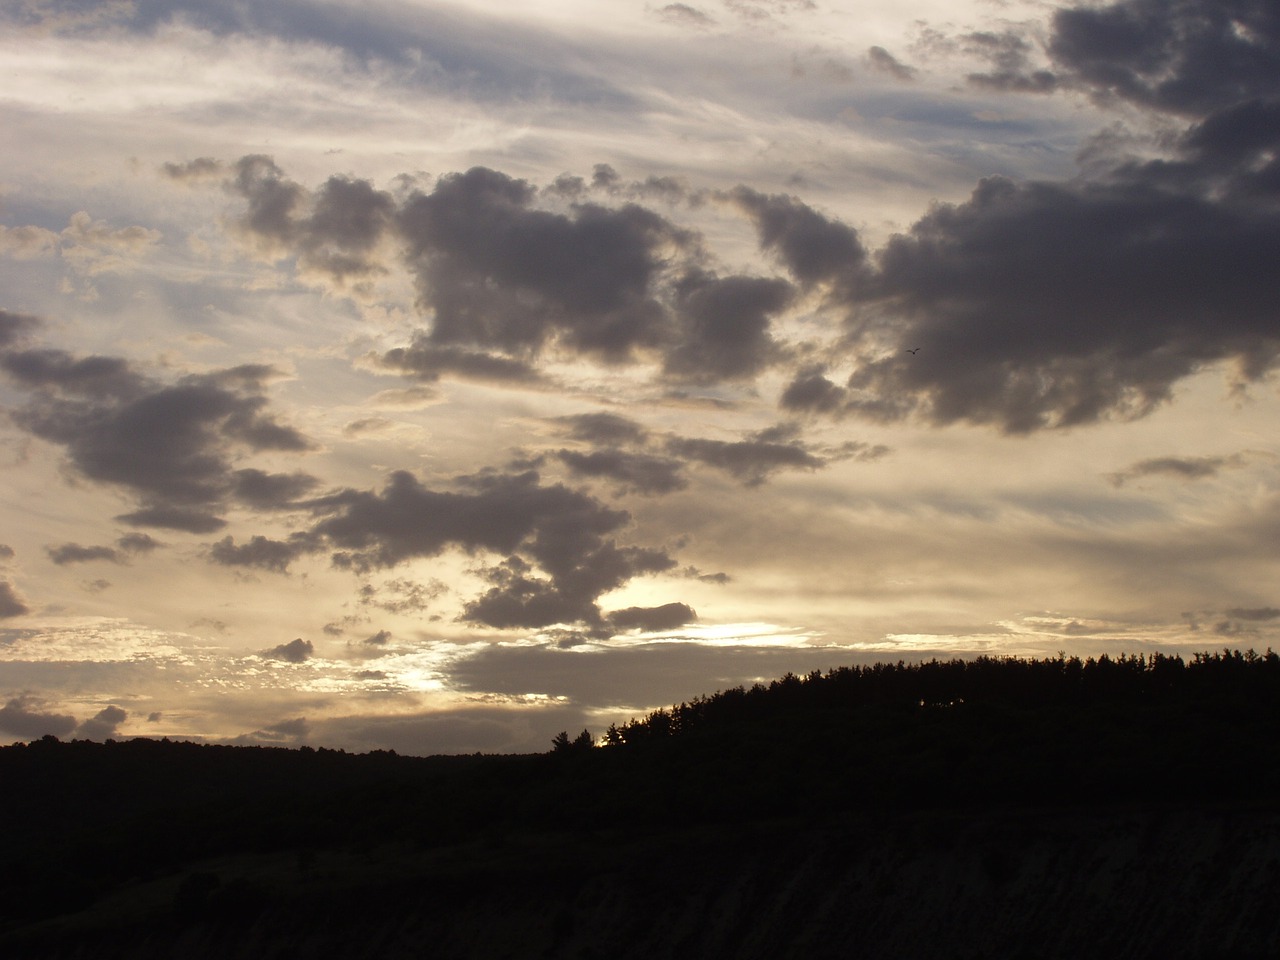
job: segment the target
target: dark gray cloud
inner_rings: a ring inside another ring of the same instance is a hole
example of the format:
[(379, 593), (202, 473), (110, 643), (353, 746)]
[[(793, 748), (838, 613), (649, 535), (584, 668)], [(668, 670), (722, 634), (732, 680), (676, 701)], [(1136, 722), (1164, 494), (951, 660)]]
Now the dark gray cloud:
[(261, 656), (267, 659), (281, 660), (292, 663), (303, 663), (314, 654), (314, 647), (312, 643), (301, 638), (297, 639), (262, 652)]
[[(1016, 183), (999, 178), (984, 180), (966, 204), (939, 206), (879, 253), (877, 274), (858, 294), (862, 307), (899, 317), (898, 342), (923, 346), (918, 354), (894, 353), (865, 363), (849, 380), (848, 408), (886, 420), (914, 411), (937, 423), (988, 422), (1013, 433), (1144, 414), (1169, 398), (1174, 383), (1215, 361), (1234, 359), (1243, 377), (1255, 379), (1272, 366), (1280, 352), (1272, 305), (1280, 294), (1280, 279), (1266, 252), (1280, 242), (1280, 218), (1262, 209), (1233, 205), (1193, 194), (1178, 195), (1143, 183), (1140, 169), (1115, 182), (1086, 184)], [(810, 389), (808, 395), (830, 404), (831, 394)]]
[(1033, 55), (1040, 51), (1033, 39), (1018, 29), (1006, 29), (1002, 31), (977, 31), (966, 34), (960, 40), (961, 47), (969, 53), (978, 55), (992, 64), (992, 71), (969, 74), (968, 81), (977, 86), (1022, 93), (1052, 93), (1060, 86), (1060, 79), (1053, 71), (1033, 66)]
[(1165, 457), (1146, 459), (1110, 476), (1112, 483), (1118, 487), (1130, 480), (1155, 475), (1164, 475), (1189, 480), (1206, 478), (1217, 475), (1222, 469), (1239, 466), (1244, 463), (1244, 457), (1240, 455), (1226, 456), (1184, 457)]
[[(1047, 48), (1062, 82), (1196, 120), (1170, 142), (1171, 155), (1159, 161), (1113, 160), (1109, 169), (1094, 163), (1093, 178), (1064, 182), (1016, 182), (995, 176), (981, 182), (966, 203), (937, 205), (906, 233), (894, 237), (860, 270), (856, 235), (788, 198), (767, 198), (741, 187), (729, 197), (756, 221), (762, 248), (777, 255), (798, 279), (844, 276), (838, 296), (847, 309), (855, 372), (841, 383), (818, 365), (798, 370), (780, 400), (787, 411), (892, 420), (914, 415), (932, 423), (990, 423), (1012, 433), (1142, 416), (1171, 397), (1174, 384), (1214, 363), (1228, 362), (1243, 382), (1261, 379), (1280, 356), (1274, 306), (1280, 296), (1280, 278), (1269, 253), (1280, 245), (1280, 18), (1273, 5), (1249, 0), (1177, 3), (1134, 0), (1104, 7), (1061, 10), (1055, 16)], [(1046, 89), (1054, 84), (1033, 71), (1038, 48), (1027, 33), (1009, 31), (972, 33), (954, 42), (994, 64), (986, 81), (1011, 88)], [(805, 223), (803, 243), (787, 240), (791, 223)]]
[(103, 560), (118, 564), (123, 562), (124, 558), (118, 550), (112, 547), (104, 546), (84, 546), (74, 543), (68, 543), (46, 549), (50, 559), (55, 565), (62, 565)]
[(260, 243), (269, 252), (297, 254), (299, 268), (320, 273), (341, 287), (355, 286), (387, 271), (380, 258), (374, 253), (389, 230), (396, 204), (389, 194), (375, 189), (368, 181), (332, 176), (312, 194), (288, 178), (269, 156), (253, 155), (241, 158), (235, 166), (228, 186), (248, 201), (248, 209), (236, 225), (243, 234)]
[(480, 570), (492, 587), (464, 606), (464, 619), (497, 627), (540, 627), (560, 623), (584, 623), (596, 629), (604, 623), (595, 599), (637, 576), (671, 569), (675, 563), (664, 551), (619, 545), (613, 537), (631, 521), (628, 513), (608, 508), (585, 493), (557, 484), (544, 487), (535, 471), (512, 474), (488, 472), (457, 479), (457, 490), (429, 490), (407, 472), (395, 472), (381, 493), (347, 490), (310, 502), (319, 518), (305, 535), (316, 548), (330, 548), (335, 565), (361, 571), (394, 566), (411, 558), (435, 556), (452, 547), (468, 552), (506, 555), (504, 562)]
[(81, 395), (96, 399), (116, 398), (131, 399), (142, 395), (146, 388), (145, 379), (131, 368), (127, 360), (115, 357), (93, 356), (77, 358), (64, 351), (56, 349), (30, 349), (6, 353), (0, 357), (0, 366), (12, 379), (29, 388), (51, 388), (73, 395)]
[(915, 68), (902, 63), (887, 50), (880, 46), (871, 46), (867, 52), (867, 61), (876, 70), (887, 73), (900, 80), (909, 81), (914, 80), (918, 72)]
[(772, 474), (785, 469), (818, 470), (827, 464), (826, 460), (807, 449), (801, 441), (789, 439), (781, 440), (763, 431), (740, 441), (726, 441), (700, 438), (672, 437), (667, 440), (667, 449), (674, 455), (721, 469), (749, 486), (755, 486), (765, 483)]
[(558, 418), (555, 422), (564, 425), (567, 429), (567, 434), (571, 439), (584, 441), (597, 445), (624, 445), (644, 443), (649, 433), (642, 425), (631, 419), (613, 413), (589, 413)]
[(384, 646), (391, 640), (392, 634), (387, 630), (383, 629), (376, 632), (362, 641), (363, 644), (373, 646)]
[(555, 419), (554, 424), (568, 428), (567, 435), (598, 447), (590, 452), (561, 449), (552, 454), (575, 475), (616, 481), (620, 490), (650, 495), (668, 494), (687, 487), (686, 464), (700, 463), (720, 469), (750, 485), (758, 485), (783, 469), (817, 470), (836, 460), (851, 459), (872, 460), (889, 453), (888, 448), (850, 441), (833, 448), (819, 448), (802, 440), (800, 425), (791, 421), (749, 434), (737, 441), (688, 437), (675, 434), (653, 435), (632, 420), (612, 414), (589, 414)]
[(91, 718), (80, 723), (74, 734), (77, 738), (100, 741), (113, 737), (116, 733), (119, 726), (127, 719), (128, 715), (124, 709), (114, 705), (109, 705), (101, 710)]
[[(634, 201), (607, 207), (578, 199), (565, 213), (537, 207), (540, 193), (532, 184), (483, 167), (442, 176), (430, 191), (414, 190), (401, 201), (363, 181), (334, 177), (313, 193), (288, 178), (269, 156), (245, 156), (234, 165), (228, 186), (249, 203), (236, 228), (258, 248), (274, 257), (294, 255), (301, 271), (323, 274), (342, 285), (358, 283), (389, 268), (392, 240), (417, 283), (419, 308), (430, 322), (407, 346), (386, 351), (377, 359), (381, 365), (426, 381), (451, 376), (501, 383), (537, 383), (541, 378), (534, 364), (548, 348), (573, 351), (609, 364), (659, 360), (667, 377), (699, 383), (749, 378), (786, 357), (770, 330), (772, 318), (791, 304), (795, 290), (778, 277), (719, 276), (702, 268), (700, 237)], [(731, 199), (757, 222), (764, 247), (776, 253), (804, 284), (832, 283), (855, 272), (864, 255), (853, 230), (822, 218), (794, 199), (759, 195), (742, 188)], [(624, 189), (617, 174), (598, 169), (594, 186), (608, 193), (674, 202), (687, 196), (685, 184), (671, 177), (653, 177)], [(551, 194), (579, 197), (587, 185), (565, 174), (552, 185)]]
[(617, 630), (661, 631), (674, 629), (697, 620), (697, 616), (694, 610), (685, 603), (673, 602), (654, 607), (630, 607), (611, 612), (608, 616), (610, 626)]
[(578, 350), (613, 361), (627, 360), (635, 349), (660, 344), (668, 317), (650, 291), (672, 249), (688, 240), (662, 217), (631, 203), (613, 210), (586, 202), (573, 208), (572, 216), (533, 208), (536, 192), (530, 184), (482, 167), (441, 178), (432, 193), (412, 195), (400, 211), (398, 221), (418, 283), (422, 305), (435, 313), (429, 340), (436, 345), (452, 344), (516, 354), (535, 351), (554, 336)]
[(694, 271), (675, 285), (681, 332), (665, 353), (664, 372), (669, 376), (697, 382), (714, 382), (752, 377), (785, 356), (785, 350), (770, 334), (770, 318), (788, 306), (793, 296), (792, 286), (782, 279), (741, 276), (719, 277)]
[(1147, 107), (1188, 115), (1204, 115), (1248, 98), (1273, 98), (1280, 94), (1280, 12), (1270, 0), (1181, 0), (1176, 4), (1155, 0), (1126, 0), (1098, 7), (1077, 6), (1055, 12), (1048, 50), (1056, 64), (1069, 74), (1072, 80), (1101, 97), (1116, 97)]
[(209, 559), (221, 565), (251, 567), (284, 573), (292, 561), (309, 550), (309, 544), (297, 541), (279, 541), (255, 534), (245, 543), (237, 544), (231, 536), (226, 537), (211, 546), (208, 553)]
[[(300, 269), (322, 272), (341, 282), (382, 272), (388, 253), (379, 246), (393, 231), (418, 286), (418, 305), (431, 321), (408, 346), (387, 351), (378, 359), (382, 365), (428, 381), (446, 375), (497, 382), (536, 382), (535, 360), (547, 347), (567, 348), (610, 364), (660, 358), (667, 376), (702, 382), (751, 377), (784, 355), (769, 331), (771, 317), (791, 303), (792, 287), (780, 278), (712, 275), (696, 266), (701, 256), (697, 237), (635, 202), (608, 207), (589, 202), (575, 202), (567, 213), (537, 208), (538, 191), (530, 183), (481, 167), (439, 178), (431, 192), (414, 191), (401, 204), (364, 182), (331, 177), (314, 195), (289, 179), (268, 156), (248, 156), (237, 162), (231, 187), (249, 202), (238, 229), (271, 255), (296, 254)], [(771, 224), (786, 216), (793, 222), (772, 226), (772, 238), (804, 272), (819, 269), (806, 245), (804, 208), (793, 207), (784, 214), (761, 213)], [(633, 195), (670, 201), (684, 197), (686, 187), (673, 178), (651, 178), (630, 188)], [(788, 202), (778, 198), (759, 198), (770, 209)], [(562, 177), (557, 192), (577, 189)], [(827, 234), (848, 230), (828, 223)]]
[(1235, 608), (1224, 611), (1228, 616), (1238, 619), (1252, 621), (1268, 621), (1280, 618), (1280, 609), (1268, 607), (1260, 608)]
[(167, 162), (161, 165), (161, 173), (168, 178), (181, 182), (194, 181), (220, 180), (225, 176), (226, 170), (223, 164), (215, 158), (207, 157), (202, 157), (183, 162)]
[(115, 546), (95, 545), (86, 547), (76, 543), (68, 543), (46, 549), (51, 561), (58, 565), (104, 560), (115, 564), (126, 564), (131, 556), (148, 553), (158, 548), (161, 544), (145, 533), (129, 533), (118, 538)]
[(621, 490), (628, 490), (647, 495), (663, 495), (685, 488), (689, 482), (683, 474), (683, 463), (673, 458), (613, 449), (585, 452), (563, 449), (556, 452), (556, 456), (575, 476), (607, 479), (616, 482)]
[(40, 711), (37, 704), (25, 697), (8, 700), (4, 707), (0, 707), (0, 730), (10, 735), (26, 740), (36, 739), (48, 735), (63, 737), (73, 732), (77, 725), (74, 716), (45, 713)]
[(15, 556), (15, 552), (12, 547), (7, 544), (0, 544), (0, 560), (12, 559)]
[(116, 540), (117, 548), (129, 554), (147, 554), (159, 548), (163, 545), (146, 533), (127, 533)]
[(151, 527), (175, 530), (198, 534), (210, 534), (225, 527), (227, 522), (211, 511), (167, 505), (147, 507), (124, 514), (118, 515), (115, 519), (134, 526)]
[(766, 195), (745, 186), (739, 186), (723, 196), (749, 217), (756, 227), (761, 249), (777, 258), (800, 283), (805, 285), (826, 284), (846, 290), (857, 281), (867, 255), (855, 229), (835, 220), (824, 216), (794, 197), (783, 195)]
[(311, 730), (311, 724), (304, 716), (291, 719), (284, 720), (235, 738), (234, 743), (244, 744), (267, 743), (295, 743), (305, 738)]
[(312, 491), (320, 482), (316, 477), (300, 472), (289, 474), (269, 473), (252, 467), (233, 471), (231, 496), (238, 501), (254, 508), (267, 510), (282, 509), (294, 506), (302, 496)]
[(445, 375), (451, 375), (464, 379), (501, 384), (536, 384), (542, 381), (542, 375), (531, 362), (480, 350), (433, 344), (427, 334), (419, 334), (409, 347), (391, 349), (380, 356), (379, 363), (383, 366), (422, 380), (433, 381)]
[(31, 315), (15, 313), (4, 309), (0, 309), (0, 348), (7, 348), (18, 343), (31, 333), (38, 329), (41, 324), (39, 319)]
[(310, 442), (294, 429), (267, 412), (266, 382), (277, 374), (270, 366), (250, 365), (183, 377), (167, 385), (144, 376), (120, 358), (95, 356), (79, 358), (60, 350), (43, 349), (0, 352), (0, 367), (17, 384), (33, 392), (30, 401), (10, 414), (14, 423), (31, 434), (64, 447), (71, 465), (87, 479), (124, 488), (141, 501), (141, 508), (118, 518), (134, 526), (152, 526), (208, 533), (224, 524), (217, 514), (229, 500), (260, 508), (285, 506), (290, 499), (310, 489), (315, 482), (304, 474), (275, 475), (251, 468), (232, 470), (233, 455), (247, 451), (301, 452), (311, 448)]
[(0, 580), (0, 618), (9, 618), (23, 615), (29, 612), (28, 606), (18, 595), (11, 584), (7, 581)]
[(848, 404), (848, 392), (825, 376), (825, 369), (819, 366), (806, 368), (799, 371), (780, 396), (780, 407), (789, 412), (839, 414)]

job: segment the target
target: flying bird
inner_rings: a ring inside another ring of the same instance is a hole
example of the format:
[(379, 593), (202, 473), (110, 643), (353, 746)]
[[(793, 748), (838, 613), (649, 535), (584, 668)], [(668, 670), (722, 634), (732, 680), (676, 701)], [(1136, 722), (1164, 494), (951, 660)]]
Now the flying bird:
[(913, 355), (917, 353), (920, 348), (910, 348), (905, 351)]

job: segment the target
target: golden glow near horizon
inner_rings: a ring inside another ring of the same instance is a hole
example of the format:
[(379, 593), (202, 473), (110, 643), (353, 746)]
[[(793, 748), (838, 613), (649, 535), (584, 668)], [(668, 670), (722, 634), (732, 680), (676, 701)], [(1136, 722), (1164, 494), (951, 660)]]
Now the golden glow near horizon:
[(744, 683), (878, 659), (1273, 647), (1280, 635), (1275, 537), (1280, 511), (1277, 281), (1265, 255), (1280, 239), (1274, 183), (1280, 147), (1265, 117), (1275, 78), (1234, 70), (1277, 42), (1264, 0), (1238, 4), (1229, 23), (1210, 0), (1180, 6), (1172, 33), (1136, 0), (1097, 5), (986, 4), (722, 0), (675, 4), (563, 0), (304, 4), (276, 15), (188, 0), (79, 9), (40, 0), (0, 11), (6, 149), (0, 157), (0, 737), (148, 735), (426, 753), (545, 750), (552, 736)]

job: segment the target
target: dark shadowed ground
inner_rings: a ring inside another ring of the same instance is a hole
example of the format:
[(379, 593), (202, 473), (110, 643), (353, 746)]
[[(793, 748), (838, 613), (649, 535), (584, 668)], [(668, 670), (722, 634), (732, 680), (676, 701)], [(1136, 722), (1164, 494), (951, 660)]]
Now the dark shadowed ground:
[(1280, 695), (1280, 658), (1228, 654), (1194, 660), (998, 661), (852, 669), (715, 694), (609, 731), (612, 746), (596, 749), (567, 737), (541, 756), (420, 758), (145, 741), (106, 743), (42, 741), (0, 749), (4, 842), (0, 955), (18, 957), (421, 957), (1063, 957), (1260, 958), (1280, 955)]

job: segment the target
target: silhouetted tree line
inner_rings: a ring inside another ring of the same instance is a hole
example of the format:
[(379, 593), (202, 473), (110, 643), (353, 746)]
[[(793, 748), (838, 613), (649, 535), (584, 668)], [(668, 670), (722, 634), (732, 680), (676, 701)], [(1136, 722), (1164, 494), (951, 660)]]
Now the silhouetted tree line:
[(802, 818), (806, 825), (887, 811), (955, 812), (1045, 806), (1057, 809), (1128, 803), (1274, 805), (1280, 793), (1280, 656), (1226, 651), (1184, 659), (1166, 655), (1046, 659), (990, 658), (846, 667), (722, 691), (610, 728), (597, 749), (589, 732), (555, 736), (548, 753), (522, 756), (407, 757), (383, 750), (361, 755), (326, 749), (203, 745), (163, 740), (59, 741), (52, 737), (0, 749), (0, 820), (7, 828), (0, 850), (0, 948), (8, 928), (80, 909), (122, 885), (155, 877), (187, 878), (175, 886), (174, 921), (210, 910), (252, 918), (268, 892), (199, 876), (208, 858), (286, 853), (311, 864), (317, 855), (386, 848), (427, 851), (518, 837), (706, 829)]
[(1171, 705), (1269, 706), (1280, 693), (1280, 654), (1226, 649), (1220, 653), (1197, 652), (1189, 663), (1176, 655), (1154, 654), (1037, 659), (983, 656), (972, 660), (882, 663), (842, 667), (800, 676), (790, 673), (770, 683), (737, 687), (654, 712), (621, 725), (611, 725), (603, 738), (604, 746), (625, 746), (676, 737), (692, 736), (721, 727), (765, 721), (792, 726), (799, 716), (830, 720), (832, 714), (855, 712), (871, 706), (895, 709), (994, 705), (1038, 710), (1122, 703), (1129, 706)]

